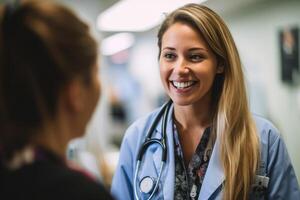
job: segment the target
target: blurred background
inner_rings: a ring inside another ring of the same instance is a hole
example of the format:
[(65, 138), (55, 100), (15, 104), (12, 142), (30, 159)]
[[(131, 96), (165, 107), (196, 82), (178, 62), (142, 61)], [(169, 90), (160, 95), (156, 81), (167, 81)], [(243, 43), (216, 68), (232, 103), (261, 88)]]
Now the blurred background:
[(229, 27), (237, 44), (242, 61), (247, 82), (248, 92), (251, 108), (253, 112), (268, 118), (277, 126), (285, 141), (299, 181), (300, 179), (300, 158), (299, 154), (300, 136), (300, 80), (299, 50), (300, 0), (287, 0), (283, 1), (277, 0), (209, 0), (205, 1), (197, 0), (98, 0), (66, 0), (61, 1), (74, 9), (79, 14), (91, 25), (93, 33), (101, 44), (100, 53), (100, 77), (102, 81), (102, 97), (92, 120), (89, 125), (86, 136), (75, 140), (70, 143), (68, 152), (69, 158), (76, 161), (96, 175), (109, 186), (113, 172), (118, 160), (118, 150), (126, 128), (135, 120), (161, 105), (166, 100), (159, 76), (157, 56), (158, 52), (156, 36), (159, 24), (167, 13), (180, 6), (192, 2), (205, 4), (221, 15)]
[(109, 186), (113, 172), (118, 160), (118, 150), (126, 128), (137, 118), (149, 112), (163, 103), (165, 96), (158, 73), (158, 52), (156, 36), (159, 24), (167, 13), (178, 7), (190, 2), (202, 3), (213, 9), (222, 16), (232, 33), (240, 53), (246, 78), (250, 103), (252, 111), (269, 119), (277, 126), (285, 141), (299, 181), (300, 179), (300, 87), (299, 42), (300, 14), (300, 0), (209, 0), (205, 1), (169, 0), (63, 0), (62, 2), (72, 8), (91, 25), (93, 33), (101, 45), (99, 62), (101, 66), (99, 76), (102, 81), (102, 97), (84, 138), (79, 138), (69, 143), (68, 158), (80, 164)]

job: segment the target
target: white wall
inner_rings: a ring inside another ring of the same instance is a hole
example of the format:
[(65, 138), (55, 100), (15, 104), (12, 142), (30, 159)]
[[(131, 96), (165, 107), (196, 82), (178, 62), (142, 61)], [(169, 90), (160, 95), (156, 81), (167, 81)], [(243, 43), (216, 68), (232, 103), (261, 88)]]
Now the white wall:
[(130, 69), (132, 74), (134, 75), (141, 85), (142, 91), (143, 91), (141, 99), (143, 103), (139, 108), (141, 115), (144, 115), (152, 110), (157, 107), (157, 98), (164, 92), (159, 73), (158, 53), (158, 49), (156, 35), (159, 28), (155, 28), (147, 32), (136, 34), (137, 39), (135, 45), (132, 50), (130, 65)]
[(285, 141), (299, 181), (300, 179), (300, 159), (298, 146), (300, 141), (300, 102), (299, 104), (300, 84), (292, 86), (282, 83), (280, 79), (280, 52), (278, 34), (279, 29), (286, 26), (293, 25), (300, 27), (300, 1), (266, 1), (241, 9), (237, 12), (228, 13), (223, 16), (231, 31), (236, 42), (245, 68), (246, 76), (249, 86), (251, 106), (253, 111), (269, 118), (279, 129)]

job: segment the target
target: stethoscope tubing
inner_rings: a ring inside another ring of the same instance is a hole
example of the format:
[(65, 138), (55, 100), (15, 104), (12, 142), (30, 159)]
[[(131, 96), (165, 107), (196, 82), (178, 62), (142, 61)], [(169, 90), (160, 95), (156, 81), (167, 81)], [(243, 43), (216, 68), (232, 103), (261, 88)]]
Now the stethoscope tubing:
[(142, 161), (138, 160), (136, 166), (136, 168), (134, 176), (134, 183), (133, 188), (134, 186), (134, 191), (135, 199), (138, 200), (139, 200), (139, 199), (136, 188), (137, 186), (137, 182), (136, 184), (138, 173), (139, 168), (140, 166), (140, 162)]
[[(166, 144), (167, 140), (166, 129), (167, 123), (167, 119), (170, 108), (172, 102), (170, 99), (163, 107), (159, 112), (151, 126), (146, 136), (146, 138), (139, 150), (137, 158), (137, 162), (135, 171), (134, 176), (134, 183), (133, 183), (135, 199), (139, 200), (138, 194), (137, 191), (137, 181), (138, 173), (141, 163), (143, 157), (147, 149), (150, 145), (155, 144), (155, 143), (160, 145), (162, 149), (162, 155), (160, 168), (157, 180), (156, 181), (155, 186), (147, 200), (150, 200), (153, 196), (158, 188), (159, 184), (162, 174), (164, 166), (166, 162), (167, 156), (167, 146)], [(162, 118), (162, 135), (161, 139), (155, 138), (151, 139), (152, 135), (153, 132), (158, 123)]]

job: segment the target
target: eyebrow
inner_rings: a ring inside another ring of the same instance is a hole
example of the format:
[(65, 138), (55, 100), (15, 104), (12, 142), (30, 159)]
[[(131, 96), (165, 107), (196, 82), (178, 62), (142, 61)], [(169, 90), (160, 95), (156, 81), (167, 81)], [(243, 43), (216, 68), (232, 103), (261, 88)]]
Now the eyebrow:
[[(208, 52), (208, 50), (204, 48), (199, 47), (196, 47), (188, 49), (188, 51), (196, 51), (197, 50), (204, 51)], [(175, 51), (176, 49), (177, 48), (169, 47), (165, 47), (161, 50), (170, 50)]]
[(177, 50), (175, 48), (171, 47), (165, 47), (161, 50)]
[(206, 51), (208, 52), (208, 50), (204, 48), (196, 47), (195, 48), (191, 48), (187, 51), (193, 51), (197, 50)]

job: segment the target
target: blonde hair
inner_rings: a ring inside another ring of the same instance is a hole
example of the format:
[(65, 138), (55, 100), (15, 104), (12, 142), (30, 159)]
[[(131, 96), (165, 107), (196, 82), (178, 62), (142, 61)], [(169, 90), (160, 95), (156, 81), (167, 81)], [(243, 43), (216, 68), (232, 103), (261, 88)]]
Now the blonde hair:
[(158, 35), (159, 55), (161, 50), (161, 42), (163, 35), (171, 25), (178, 22), (186, 24), (195, 29), (206, 41), (208, 45), (216, 55), (218, 60), (218, 64), (224, 66), (224, 73), (216, 76), (213, 88), (213, 97), (214, 115), (212, 131), (220, 140), (220, 150), (221, 160), (224, 170), (225, 175), (224, 190), (224, 194), (223, 198), (226, 200), (233, 200), (248, 199), (250, 189), (253, 182), (260, 158), (260, 145), (255, 124), (249, 110), (242, 67), (238, 52), (230, 32), (223, 20), (212, 10), (202, 5), (194, 4), (189, 4), (176, 10), (169, 14), (161, 26)]

